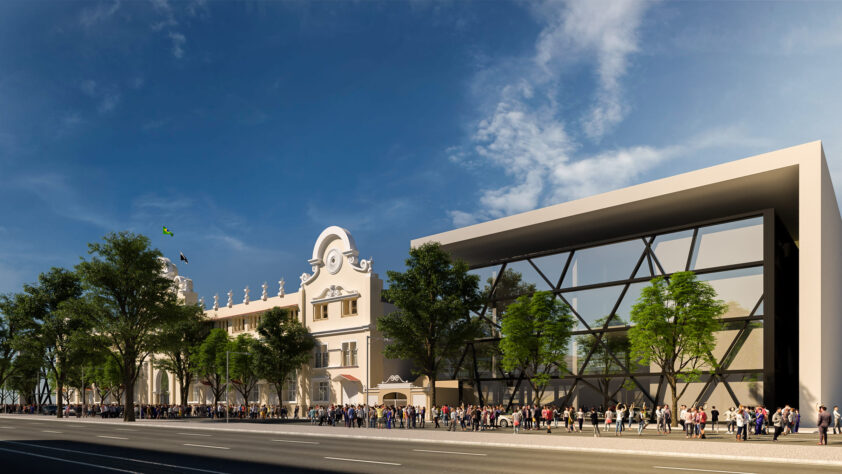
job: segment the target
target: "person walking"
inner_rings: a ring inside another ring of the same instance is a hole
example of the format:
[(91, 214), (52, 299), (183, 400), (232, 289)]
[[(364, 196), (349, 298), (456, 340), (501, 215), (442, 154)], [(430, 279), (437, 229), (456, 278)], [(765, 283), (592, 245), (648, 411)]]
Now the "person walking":
[(778, 407), (776, 411), (772, 417), (772, 422), (774, 429), (773, 441), (777, 441), (783, 429), (783, 417), (782, 410)]
[(593, 406), (590, 413), (590, 417), (593, 427), (593, 437), (600, 437), (599, 424), (599, 417), (596, 410)]
[(832, 415), (833, 423), (833, 434), (839, 434), (842, 430), (842, 414), (840, 414), (838, 406), (834, 406)]
[(520, 410), (515, 409), (512, 415), (513, 425), (513, 432), (514, 434), (518, 434), (520, 430), (520, 426), (522, 421), (522, 414)]
[(744, 441), (744, 431), (746, 428), (746, 422), (744, 416), (743, 409), (741, 406), (737, 411), (735, 415), (734, 421), (736, 426), (736, 439), (739, 443), (739, 441)]
[(577, 414), (578, 429), (580, 433), (582, 432), (583, 428), (584, 417), (585, 415), (583, 410), (582, 407), (579, 407)]
[(719, 411), (715, 408), (717, 407), (713, 405), (710, 414), (711, 428), (714, 433), (718, 432), (719, 415), (720, 415)]
[(817, 424), (819, 431), (820, 438), (818, 445), (827, 445), (827, 437), (828, 429), (831, 423), (832, 418), (830, 414), (827, 410), (825, 406), (822, 405), (818, 407), (818, 419)]

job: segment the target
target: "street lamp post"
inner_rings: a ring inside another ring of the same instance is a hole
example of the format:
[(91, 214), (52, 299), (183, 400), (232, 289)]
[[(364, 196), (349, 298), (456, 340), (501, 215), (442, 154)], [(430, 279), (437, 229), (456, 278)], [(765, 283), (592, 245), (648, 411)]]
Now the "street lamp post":
[(251, 355), (247, 352), (226, 351), (226, 423), (230, 422), (229, 421), (230, 404), (229, 399), (230, 384), (229, 367), (229, 356), (231, 353), (245, 355)]

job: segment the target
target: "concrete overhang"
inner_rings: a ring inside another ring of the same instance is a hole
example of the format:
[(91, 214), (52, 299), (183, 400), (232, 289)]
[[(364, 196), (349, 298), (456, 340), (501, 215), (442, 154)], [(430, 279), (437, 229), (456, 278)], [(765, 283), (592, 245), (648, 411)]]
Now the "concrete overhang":
[(413, 247), (436, 240), (450, 253), (476, 267), (502, 259), (574, 246), (585, 246), (595, 243), (718, 218), (773, 208), (797, 243), (799, 239), (799, 166), (806, 160), (823, 159), (821, 141), (809, 143), (592, 196), (416, 239), (410, 243)]

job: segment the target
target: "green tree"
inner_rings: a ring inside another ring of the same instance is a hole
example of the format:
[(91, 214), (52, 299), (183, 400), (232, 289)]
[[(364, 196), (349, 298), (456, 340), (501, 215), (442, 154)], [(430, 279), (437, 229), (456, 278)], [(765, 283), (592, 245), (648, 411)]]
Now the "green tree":
[(172, 310), (181, 313), (172, 319), (172, 323), (163, 328), (159, 336), (160, 352), (164, 357), (155, 361), (157, 367), (175, 375), (180, 387), (181, 405), (187, 405), (190, 383), (196, 375), (197, 358), (195, 354), (197, 349), (208, 335), (210, 328), (201, 305), (178, 305), (172, 307)]
[(467, 264), (460, 261), (453, 261), (438, 243), (432, 242), (410, 250), (410, 256), (406, 261), (407, 270), (403, 272), (388, 271), (389, 288), (383, 291), (384, 298), (396, 306), (397, 310), (380, 318), (377, 323), (377, 329), (387, 338), (384, 353), (387, 357), (410, 360), (414, 363), (416, 372), (427, 376), (430, 382), (432, 405), (436, 404), (436, 382), (442, 363), (464, 348), (465, 343), (475, 338), (479, 333), (478, 321), (470, 316), (470, 312), (479, 309), (481, 302), (478, 287), (479, 277), (469, 274)]
[(273, 385), (278, 396), (279, 403), (283, 402), (283, 388), (286, 380), (294, 378), (297, 370), (308, 361), (315, 346), (314, 338), (298, 319), (294, 318), (288, 310), (275, 307), (264, 313), (257, 329), (261, 342), (257, 348), (257, 353), (259, 372), (260, 377)]
[(160, 251), (150, 249), (148, 237), (127, 232), (106, 234), (103, 243), (89, 243), (90, 259), (79, 264), (77, 270), (92, 300), (91, 311), (95, 331), (102, 336), (110, 350), (110, 354), (118, 364), (125, 389), (124, 421), (135, 421), (134, 388), (143, 363), (149, 355), (159, 349), (159, 333), (162, 328), (167, 327), (182, 314), (171, 307), (178, 304), (173, 281), (163, 276)]
[(86, 374), (90, 374), (91, 383), (101, 403), (105, 403), (109, 396), (110, 396), (119, 403), (122, 397), (122, 392), (121, 388), (122, 378), (118, 367), (114, 357), (103, 353), (97, 359), (89, 361), (85, 368)]
[(63, 402), (69, 400), (68, 377), (72, 370), (82, 364), (90, 346), (88, 342), (91, 326), (85, 307), (81, 302), (82, 286), (78, 276), (73, 272), (59, 268), (52, 268), (49, 272), (40, 274), (38, 285), (24, 285), (24, 291), (31, 299), (25, 314), (25, 325), (17, 343), (36, 349), (43, 357), (43, 365), (48, 369), (55, 386), (57, 395), (57, 418), (63, 417)]
[(241, 334), (228, 343), (228, 351), (230, 351), (229, 370), (229, 375), (231, 379), (231, 383), (235, 389), (243, 398), (245, 405), (249, 403), (251, 393), (254, 391), (260, 378), (259, 373), (258, 341), (249, 334)]
[[(631, 365), (630, 353), (630, 345), (628, 335), (625, 331), (611, 331), (604, 334), (600, 341), (594, 333), (576, 337), (578, 356), (583, 359), (591, 354), (588, 366), (585, 370), (589, 373), (597, 374), (596, 383), (603, 398), (603, 406), (610, 406), (612, 395), (610, 388), (612, 380), (617, 378), (624, 379), (625, 375), (624, 370), (618, 360), (626, 367)], [(595, 321), (592, 328), (602, 328), (609, 317), (603, 317)], [(625, 322), (616, 316), (611, 319), (611, 326), (624, 326)]]
[(540, 401), (554, 369), (563, 367), (574, 323), (574, 319), (568, 306), (555, 297), (551, 291), (535, 292), (531, 297), (526, 295), (519, 297), (514, 303), (510, 304), (503, 315), (501, 326), (501, 339), (499, 345), (502, 355), (501, 365), (509, 372), (519, 368), (530, 383), (536, 400)]
[(214, 406), (217, 406), (224, 393), (226, 385), (226, 352), (230, 339), (228, 334), (224, 329), (216, 328), (211, 330), (196, 352), (197, 372), (203, 383), (209, 387), (214, 397)]
[(15, 342), (23, 328), (24, 317), (21, 315), (24, 311), (26, 294), (15, 294), (13, 295), (0, 295), (0, 387), (6, 388), (10, 382), (11, 378), (19, 364), (15, 364), (15, 360), (19, 352), (19, 347)]
[[(631, 356), (645, 364), (653, 364), (660, 369), (672, 393), (672, 413), (677, 414), (678, 401), (692, 382), (698, 380), (703, 366), (715, 368), (716, 362), (712, 355), (715, 344), (714, 333), (722, 328), (718, 317), (726, 311), (726, 305), (716, 299), (716, 292), (709, 284), (698, 280), (693, 272), (680, 272), (672, 275), (668, 280), (662, 277), (655, 278), (642, 291), (637, 303), (632, 307), (631, 318), (633, 325), (628, 332), (631, 348)], [(677, 389), (679, 381), (686, 384), (679, 394)]]

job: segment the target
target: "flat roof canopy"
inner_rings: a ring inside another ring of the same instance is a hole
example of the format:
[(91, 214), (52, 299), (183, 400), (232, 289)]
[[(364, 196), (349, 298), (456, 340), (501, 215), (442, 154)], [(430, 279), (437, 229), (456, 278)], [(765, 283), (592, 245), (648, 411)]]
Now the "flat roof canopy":
[(803, 160), (823, 156), (820, 140), (801, 145), (560, 204), (416, 239), (411, 242), (412, 247), (436, 240), (450, 253), (474, 266), (487, 264), (498, 260), (550, 250), (583, 245), (734, 215), (773, 208), (793, 237), (798, 243), (799, 165)]

